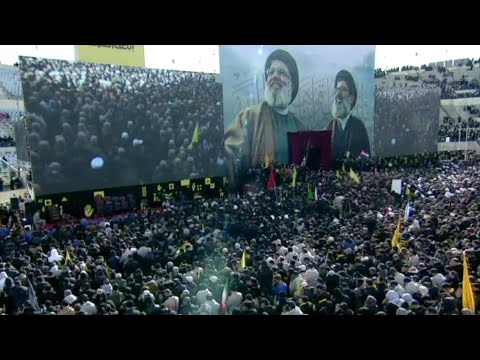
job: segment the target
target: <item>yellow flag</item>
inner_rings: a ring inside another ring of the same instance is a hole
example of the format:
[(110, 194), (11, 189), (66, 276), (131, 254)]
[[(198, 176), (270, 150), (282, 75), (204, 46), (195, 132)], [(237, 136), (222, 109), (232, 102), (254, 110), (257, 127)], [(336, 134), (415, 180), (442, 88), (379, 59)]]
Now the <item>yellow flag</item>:
[(246, 256), (247, 258), (246, 251), (245, 249), (242, 255), (241, 261), (241, 265), (242, 269), (246, 269), (247, 267), (247, 261)]
[(350, 173), (349, 174), (351, 179), (357, 183), (360, 183), (360, 179), (357, 174), (352, 170), (354, 169), (350, 169)]
[(265, 157), (265, 168), (269, 168), (271, 164), (271, 162), (267, 154)]
[(398, 224), (392, 239), (391, 244), (392, 248), (395, 247), (397, 247), (399, 251), (401, 247), (400, 244), (400, 237), (401, 233), (400, 232), (400, 228), (401, 218), (399, 218)]
[(408, 187), (406, 189), (406, 195), (410, 197), (411, 197), (413, 193), (412, 194), (412, 190)]
[(66, 250), (65, 263), (65, 265), (68, 265), (69, 260), (70, 262), (72, 261), (68, 250)]
[(112, 272), (112, 271), (108, 265), (108, 264), (105, 263), (106, 269), (106, 274), (109, 280), (110, 278), (110, 280), (113, 279)]
[(462, 296), (462, 304), (463, 308), (467, 308), (475, 315), (475, 298), (470, 280), (469, 275), (468, 262), (466, 254), (464, 253), (463, 269), (463, 273)]
[(197, 122), (194, 131), (191, 142), (188, 148), (191, 150), (195, 146), (197, 146), (200, 142), (200, 138), (201, 136), (199, 122)]
[(342, 178), (342, 175), (341, 174), (337, 169), (336, 173), (336, 177), (340, 179)]
[(93, 207), (89, 204), (87, 204), (84, 208), (84, 213), (87, 218), (92, 216), (94, 212), (94, 211)]
[(298, 168), (294, 167), (293, 174), (292, 183), (292, 187), (295, 188), (296, 188), (297, 182), (297, 178), (298, 174), (297, 169)]

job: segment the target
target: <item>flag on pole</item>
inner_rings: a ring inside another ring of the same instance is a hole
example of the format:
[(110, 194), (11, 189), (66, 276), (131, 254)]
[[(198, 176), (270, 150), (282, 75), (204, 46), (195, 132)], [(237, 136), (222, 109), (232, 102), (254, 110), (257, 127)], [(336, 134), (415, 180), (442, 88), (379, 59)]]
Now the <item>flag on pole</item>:
[(187, 147), (191, 150), (200, 143), (201, 139), (200, 141), (201, 134), (200, 129), (199, 122), (197, 122), (194, 131), (190, 145)]
[(298, 168), (294, 167), (292, 179), (292, 187), (295, 188), (296, 188), (297, 184), (297, 180), (298, 174), (297, 169)]
[(69, 264), (67, 263), (72, 261), (69, 253), (68, 248), (66, 251), (65, 262), (65, 266), (66, 266)]
[(307, 154), (305, 154), (303, 158), (300, 166), (303, 167), (307, 166), (306, 165), (307, 158)]
[(395, 230), (391, 243), (392, 248), (395, 247), (397, 247), (399, 251), (400, 249), (400, 241), (401, 233), (400, 228), (401, 218), (399, 218), (396, 230)]
[(352, 170), (354, 169), (350, 169), (349, 176), (350, 174), (350, 177), (354, 182), (359, 183), (360, 183), (360, 179), (357, 174)]
[(363, 150), (362, 150), (360, 154), (360, 155), (365, 157), (368, 158), (370, 157), (369, 153), (367, 151)]
[(310, 185), (308, 185), (307, 201), (315, 201), (315, 193), (314, 191)]
[(40, 307), (39, 306), (37, 297), (35, 291), (31, 282), (29, 278), (28, 281), (28, 299), (30, 303), (30, 304), (34, 310), (35, 311), (40, 311)]
[(318, 190), (316, 186), (315, 188), (315, 201), (318, 201), (318, 197), (319, 199), (318, 194)]
[(247, 256), (246, 251), (245, 249), (242, 255), (241, 261), (241, 265), (242, 269), (246, 269), (247, 267)]
[(407, 185), (406, 190), (406, 194), (409, 198), (410, 197), (414, 194), (413, 193), (409, 185)]
[(267, 154), (265, 157), (265, 168), (269, 168), (271, 164), (271, 162)]
[(221, 314), (223, 315), (227, 315), (227, 304), (229, 288), (228, 280), (227, 280), (224, 286), (222, 294), (221, 309)]
[(466, 255), (464, 251), (463, 269), (463, 273), (462, 294), (462, 304), (463, 308), (467, 308), (475, 315), (475, 297), (470, 280), (469, 274), (468, 261)]
[(305, 167), (308, 159), (308, 156), (310, 148), (310, 139), (309, 139), (306, 147), (305, 154), (303, 158), (301, 163), (301, 167)]
[(270, 171), (270, 174), (268, 183), (267, 188), (268, 190), (272, 190), (276, 188), (275, 170), (273, 166)]

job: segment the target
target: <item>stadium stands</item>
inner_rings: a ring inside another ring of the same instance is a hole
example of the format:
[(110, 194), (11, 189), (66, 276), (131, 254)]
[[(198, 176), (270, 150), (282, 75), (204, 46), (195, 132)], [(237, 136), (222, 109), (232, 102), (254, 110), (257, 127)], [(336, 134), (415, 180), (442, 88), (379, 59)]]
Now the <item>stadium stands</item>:
[(22, 90), (20, 80), (20, 73), (19, 68), (10, 66), (0, 65), (0, 99), (2, 99), (2, 96), (6, 96), (7, 99), (18, 99), (22, 97)]

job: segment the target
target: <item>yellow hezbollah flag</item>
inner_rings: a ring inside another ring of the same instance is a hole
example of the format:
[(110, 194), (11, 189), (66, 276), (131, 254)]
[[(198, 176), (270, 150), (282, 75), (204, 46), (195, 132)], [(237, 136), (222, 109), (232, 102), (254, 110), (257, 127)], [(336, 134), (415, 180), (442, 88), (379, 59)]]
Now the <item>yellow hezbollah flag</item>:
[(298, 174), (297, 169), (298, 168), (294, 167), (293, 174), (292, 183), (292, 187), (295, 188), (296, 188), (297, 184), (297, 178)]
[(413, 194), (412, 190), (410, 189), (411, 188), (407, 186), (406, 191), (406, 195), (409, 197), (411, 197)]
[(82, 62), (90, 62), (104, 64), (109, 64), (130, 66), (141, 67), (145, 67), (144, 45), (75, 45), (75, 60)]
[(462, 304), (463, 308), (466, 308), (472, 311), (473, 314), (475, 314), (475, 299), (472, 287), (469, 276), (468, 262), (466, 254), (464, 253), (463, 269), (463, 273), (462, 296)]
[(398, 224), (392, 239), (391, 244), (392, 248), (395, 247), (397, 247), (399, 251), (400, 249), (400, 228), (401, 218), (399, 218)]
[(241, 261), (241, 265), (242, 269), (246, 269), (247, 267), (247, 258), (246, 251), (245, 249), (242, 255)]
[(65, 265), (68, 265), (69, 260), (70, 262), (72, 261), (68, 250), (66, 250), (65, 263)]
[(265, 168), (269, 168), (271, 164), (271, 162), (267, 154), (265, 157)]
[(188, 148), (191, 150), (195, 146), (197, 146), (200, 142), (200, 135), (201, 135), (200, 131), (200, 127), (198, 121), (194, 130), (194, 131), (191, 142)]
[(89, 204), (87, 204), (84, 208), (84, 213), (87, 218), (91, 217), (93, 215), (94, 211), (93, 207)]
[(357, 183), (360, 183), (360, 179), (357, 174), (352, 170), (354, 169), (350, 169), (350, 170), (349, 174), (351, 179)]

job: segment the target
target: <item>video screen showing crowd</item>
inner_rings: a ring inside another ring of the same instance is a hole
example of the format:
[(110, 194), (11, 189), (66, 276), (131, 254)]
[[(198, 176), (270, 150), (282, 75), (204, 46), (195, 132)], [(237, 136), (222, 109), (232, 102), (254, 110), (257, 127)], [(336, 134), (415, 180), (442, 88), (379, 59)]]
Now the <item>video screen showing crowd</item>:
[(374, 123), (375, 153), (381, 157), (388, 157), (402, 155), (410, 155), (422, 153), (436, 152), (437, 148), (439, 128), (440, 98), (441, 88), (411, 87), (391, 87), (377, 86), (375, 98), (375, 116)]
[(27, 119), (28, 140), (36, 195), (176, 181), (186, 178), (199, 178), (224, 175), (222, 87), (213, 74), (150, 69), (25, 57), (20, 57), (22, 83)]

